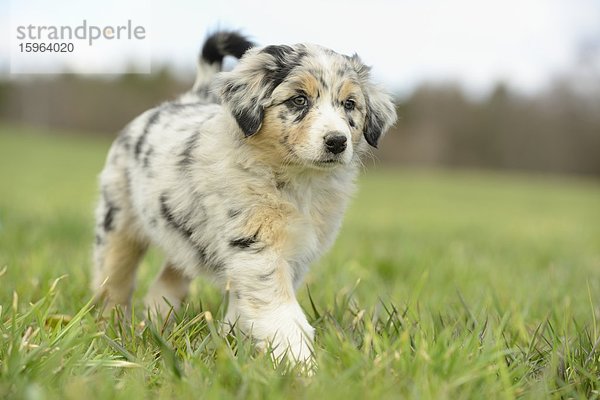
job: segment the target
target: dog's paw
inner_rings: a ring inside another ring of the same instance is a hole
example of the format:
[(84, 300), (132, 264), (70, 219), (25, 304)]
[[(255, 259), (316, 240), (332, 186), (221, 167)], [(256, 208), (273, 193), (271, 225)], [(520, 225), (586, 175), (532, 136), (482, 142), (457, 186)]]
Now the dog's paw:
[[(314, 328), (309, 324), (299, 308), (294, 307), (286, 310), (278, 309), (275, 314), (254, 324), (252, 334), (258, 341), (258, 346), (264, 350), (268, 351), (276, 365), (284, 363), (291, 367), (299, 367), (302, 372), (307, 375), (312, 375), (315, 369), (314, 350)], [(268, 330), (263, 329), (266, 326)]]
[(313, 352), (314, 328), (307, 324), (302, 327), (295, 327), (291, 329), (281, 330), (276, 333), (270, 344), (272, 350), (271, 354), (277, 363), (285, 360), (293, 364), (301, 364), (313, 362)]

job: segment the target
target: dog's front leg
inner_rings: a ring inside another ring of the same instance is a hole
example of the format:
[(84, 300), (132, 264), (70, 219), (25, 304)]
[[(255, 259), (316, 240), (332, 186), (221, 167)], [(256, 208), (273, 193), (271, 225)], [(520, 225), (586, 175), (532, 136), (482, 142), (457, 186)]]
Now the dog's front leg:
[(301, 308), (296, 299), (293, 287), (293, 272), (289, 264), (275, 254), (258, 256), (248, 254), (237, 260), (236, 267), (229, 271), (230, 301), (226, 319), (229, 324), (236, 326), (253, 337), (261, 348), (267, 348), (270, 344), (274, 359), (279, 362), (286, 358), (293, 363), (298, 362), (312, 366), (312, 360), (314, 329), (308, 322)]

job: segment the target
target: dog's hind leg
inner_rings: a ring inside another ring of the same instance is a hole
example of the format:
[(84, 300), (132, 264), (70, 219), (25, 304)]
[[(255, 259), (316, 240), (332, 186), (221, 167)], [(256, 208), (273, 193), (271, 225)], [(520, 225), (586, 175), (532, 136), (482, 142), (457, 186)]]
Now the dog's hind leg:
[(127, 308), (130, 306), (131, 299), (135, 284), (136, 271), (140, 260), (147, 248), (123, 234), (114, 233), (107, 236), (102, 244), (95, 245), (95, 264), (93, 282), (93, 290), (98, 301), (104, 300), (107, 311), (117, 305)]
[(166, 261), (161, 271), (151, 286), (145, 300), (146, 307), (152, 316), (159, 315), (165, 319), (172, 310), (177, 311), (188, 293), (190, 283), (192, 279), (187, 276), (179, 269), (174, 266), (170, 261)]
[(136, 271), (139, 263), (147, 248), (147, 244), (139, 235), (135, 229), (135, 220), (129, 200), (129, 189), (126, 175), (113, 164), (106, 168), (101, 177), (101, 196), (96, 211), (96, 235), (94, 247), (94, 262), (92, 288), (98, 302), (103, 301), (106, 311), (117, 305), (127, 308), (130, 304), (133, 290), (135, 286)]
[[(102, 226), (97, 227), (97, 233), (94, 251), (93, 290), (98, 301), (104, 300), (107, 311), (117, 305), (127, 308), (130, 306), (131, 299), (135, 284), (136, 271), (140, 260), (145, 253), (146, 245), (140, 242), (124, 229), (107, 231), (103, 223)], [(104, 215), (108, 216), (112, 212), (109, 207)], [(102, 200), (99, 208), (105, 207)]]

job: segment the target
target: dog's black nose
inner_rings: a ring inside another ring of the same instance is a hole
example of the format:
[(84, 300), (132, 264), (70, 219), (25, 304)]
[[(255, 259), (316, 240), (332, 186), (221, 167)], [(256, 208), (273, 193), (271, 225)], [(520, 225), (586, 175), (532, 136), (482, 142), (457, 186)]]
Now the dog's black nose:
[(329, 133), (324, 138), (326, 147), (328, 151), (334, 154), (338, 154), (344, 151), (346, 148), (347, 139), (346, 136), (338, 133)]

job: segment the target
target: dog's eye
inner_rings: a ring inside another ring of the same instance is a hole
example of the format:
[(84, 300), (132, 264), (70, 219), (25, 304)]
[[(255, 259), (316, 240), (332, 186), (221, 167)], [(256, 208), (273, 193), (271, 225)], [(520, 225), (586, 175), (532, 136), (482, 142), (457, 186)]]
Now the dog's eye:
[(349, 111), (351, 111), (355, 109), (356, 104), (354, 100), (352, 99), (348, 99), (343, 102), (343, 104), (345, 109)]
[(308, 105), (308, 100), (306, 96), (302, 95), (299, 95), (291, 99), (293, 103), (293, 104), (299, 107), (304, 107)]

